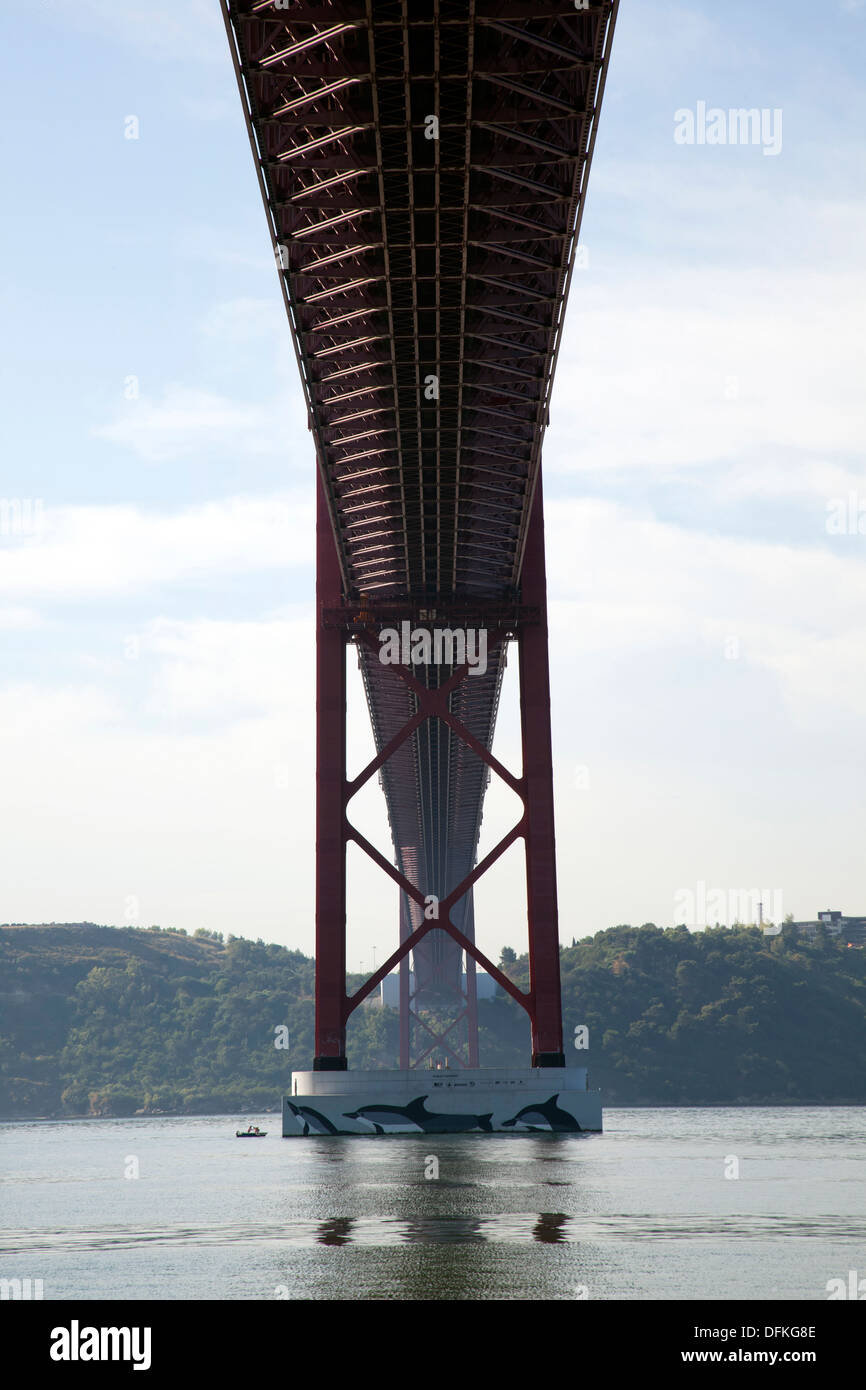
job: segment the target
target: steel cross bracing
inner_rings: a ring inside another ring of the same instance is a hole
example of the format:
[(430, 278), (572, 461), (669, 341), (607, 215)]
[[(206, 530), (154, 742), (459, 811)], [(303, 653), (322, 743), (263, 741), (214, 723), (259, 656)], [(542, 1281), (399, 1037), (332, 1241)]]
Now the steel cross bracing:
[[(416, 620), (461, 612), (486, 627), (490, 606), (519, 604), (523, 562), (564, 310), (573, 266), (618, 0), (596, 0), (580, 9), (573, 0), (286, 0), (222, 0), (316, 445), (322, 498), (333, 534), (340, 582), (329, 606), (366, 604), (370, 620), (394, 603)], [(444, 897), (474, 866), (489, 768), (441, 719), (421, 722), (381, 768), (398, 871), (422, 893)], [(417, 713), (417, 695), (380, 662), (371, 644), (356, 644), (378, 751)], [(485, 750), (491, 746), (507, 646), (494, 642), (487, 671), (454, 687), (448, 708)], [(443, 931), (433, 931), (414, 949), (417, 980), (457, 986), (463, 952)], [(453, 679), (452, 667), (429, 667), (412, 673), (429, 690)], [(451, 918), (471, 931), (471, 894), (466, 895)], [(404, 909), (416, 928), (422, 908), (404, 895)]]

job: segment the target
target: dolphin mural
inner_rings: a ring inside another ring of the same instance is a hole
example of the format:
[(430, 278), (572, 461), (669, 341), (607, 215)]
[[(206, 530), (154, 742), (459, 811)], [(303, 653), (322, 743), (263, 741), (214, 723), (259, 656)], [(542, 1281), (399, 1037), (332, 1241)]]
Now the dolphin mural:
[(374, 1126), (376, 1134), (386, 1133), (386, 1127), (405, 1129), (408, 1123), (425, 1133), (449, 1133), (469, 1131), (479, 1129), (484, 1132), (492, 1132), (492, 1111), (482, 1115), (427, 1112), (426, 1107), (427, 1096), (420, 1096), (404, 1107), (379, 1104), (364, 1106), (353, 1112), (344, 1112), (346, 1118), (366, 1121)]
[(581, 1127), (575, 1118), (557, 1105), (558, 1092), (544, 1102), (529, 1104), (519, 1111), (513, 1118), (503, 1121), (503, 1128), (520, 1125), (533, 1132), (581, 1132)]
[(344, 1132), (337, 1129), (328, 1118), (315, 1109), (305, 1106), (297, 1106), (289, 1101), (288, 1106), (295, 1116), (304, 1121), (303, 1136), (308, 1136), (311, 1132), (323, 1134), (338, 1135)]

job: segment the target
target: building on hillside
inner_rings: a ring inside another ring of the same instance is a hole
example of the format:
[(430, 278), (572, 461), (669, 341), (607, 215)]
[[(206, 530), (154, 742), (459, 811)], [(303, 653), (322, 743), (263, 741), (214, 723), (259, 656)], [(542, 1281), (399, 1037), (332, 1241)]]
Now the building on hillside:
[(791, 924), (810, 940), (814, 940), (822, 929), (832, 937), (840, 939), (852, 947), (866, 947), (866, 917), (847, 917), (841, 911), (828, 909), (819, 912), (815, 921), (795, 922)]

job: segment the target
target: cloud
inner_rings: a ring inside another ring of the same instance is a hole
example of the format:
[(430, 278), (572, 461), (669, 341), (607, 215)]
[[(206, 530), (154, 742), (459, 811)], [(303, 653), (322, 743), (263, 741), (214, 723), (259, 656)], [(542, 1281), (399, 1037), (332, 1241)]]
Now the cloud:
[(0, 607), (0, 631), (20, 631), (32, 629), (41, 626), (42, 620), (39, 614), (32, 609), (20, 607)]
[[(823, 724), (842, 715), (860, 716), (866, 679), (866, 550), (843, 554), (702, 534), (634, 515), (620, 505), (594, 501), (546, 503), (546, 517), (552, 634), (557, 656), (572, 673), (579, 650), (581, 662), (620, 660), (626, 654), (635, 663), (666, 652), (671, 670), (687, 671), (690, 665), (717, 658), (720, 678), (726, 658), (773, 676), (793, 718)], [(759, 725), (764, 714), (759, 705), (753, 715)]]
[[(551, 499), (545, 498), (560, 931), (565, 940), (621, 922), (674, 924), (676, 892), (699, 881), (727, 888), (767, 887), (783, 891), (785, 909), (805, 918), (821, 907), (858, 901), (862, 789), (858, 775), (866, 754), (861, 695), (866, 685), (866, 541), (844, 554), (701, 534), (654, 520), (613, 501)], [(476, 894), (477, 937), (483, 945), (526, 943), (522, 855), (510, 852)], [(515, 771), (519, 768), (519, 718), (512, 660), (500, 708), (495, 752)], [(513, 822), (494, 777), (485, 807), (484, 830), (488, 843)]]
[(59, 735), (83, 724), (113, 727), (120, 718), (120, 706), (113, 696), (100, 687), (93, 685), (82, 685), (72, 688), (47, 689), (43, 686), (22, 682), (0, 686), (0, 726), (3, 738), (10, 746), (25, 739), (29, 757), (34, 753), (33, 738), (43, 738), (47, 730), (56, 730)]
[(242, 446), (247, 455), (273, 454), (287, 451), (287, 411), (282, 416), (279, 408), (239, 404), (225, 397), (204, 391), (169, 385), (160, 401), (154, 402), (144, 397), (126, 402), (113, 422), (94, 428), (93, 435), (132, 451), (146, 463), (159, 463), (218, 450), (222, 452)]
[(866, 467), (847, 467), (839, 463), (806, 458), (793, 461), (788, 458), (780, 459), (770, 457), (761, 461), (760, 468), (748, 464), (731, 467), (724, 472), (715, 483), (719, 496), (735, 499), (795, 499), (814, 500), (822, 503), (822, 510), (831, 499), (847, 498), (851, 492), (862, 491), (866, 485)]
[[(314, 942), (315, 680), (312, 605), (283, 617), (250, 622), (153, 620), (143, 631), (139, 659), (104, 669), (100, 680), (48, 689), (44, 683), (13, 683), (0, 688), (0, 831), (4, 847), (4, 920), (69, 921), (200, 926), (287, 942), (311, 952)], [(353, 869), (352, 951), (369, 949), (391, 947), (396, 910), (392, 883), (365, 861)], [(356, 674), (350, 683), (350, 761), (355, 767), (369, 758), (368, 734), (351, 733), (361, 728), (361, 687)], [(377, 844), (390, 843), (382, 804), (367, 801), (352, 812), (355, 821)]]
[(264, 497), (232, 497), (176, 512), (156, 513), (126, 505), (46, 508), (41, 538), (24, 545), (0, 547), (0, 587), (6, 595), (51, 601), (99, 597), (112, 603), (136, 593), (171, 585), (217, 583), (229, 576), (312, 565), (314, 553), (313, 487), (301, 494), (285, 493)]
[(603, 470), (644, 471), (657, 484), (682, 467), (758, 456), (769, 448), (828, 457), (836, 453), (863, 454), (864, 428), (858, 346), (861, 334), (859, 307), (866, 295), (865, 276), (686, 270), (660, 272), (653, 280), (625, 278), (599, 286), (580, 281), (572, 300), (554, 392), (544, 458), (548, 472), (577, 475)]
[(147, 701), (149, 711), (164, 717), (190, 717), (210, 723), (215, 716), (222, 720), (243, 713), (267, 713), (288, 719), (291, 707), (297, 703), (297, 688), (303, 689), (311, 703), (314, 698), (315, 667), (309, 658), (314, 649), (314, 610), (312, 604), (302, 616), (246, 622), (212, 620), (188, 621), (157, 619), (147, 625), (140, 640), (141, 659), (155, 669)]

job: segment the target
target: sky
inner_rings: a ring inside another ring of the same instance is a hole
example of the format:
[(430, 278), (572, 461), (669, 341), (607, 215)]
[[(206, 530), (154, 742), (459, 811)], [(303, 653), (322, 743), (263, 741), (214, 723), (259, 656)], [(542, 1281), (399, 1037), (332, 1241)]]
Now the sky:
[[(828, 907), (866, 914), (863, 874), (866, 659), (866, 505), (863, 308), (866, 297), (866, 3), (827, 0), (818, 25), (812, 0), (622, 0), (544, 453), (560, 924), (564, 942), (619, 923), (702, 926), (703, 903), (736, 905), (752, 892), (800, 920)], [(1, 0), (3, 157), (0, 528), (0, 920), (205, 928), (313, 950), (313, 508), (315, 460), (235, 80), (216, 0), (33, 0), (26, 7)], [(379, 964), (397, 943), (397, 902), (392, 887), (350, 847), (349, 968)], [(476, 891), (477, 940), (490, 956), (527, 942), (519, 844)], [(516, 661), (510, 662), (494, 753), (519, 770)], [(375, 779), (351, 806), (357, 825), (382, 848), (390, 841)], [(372, 749), (357, 673), (351, 670), (350, 769), (358, 770)], [(492, 784), (485, 812), (481, 853), (514, 823), (515, 797)], [(765, 112), (756, 143), (731, 142), (730, 110)]]

